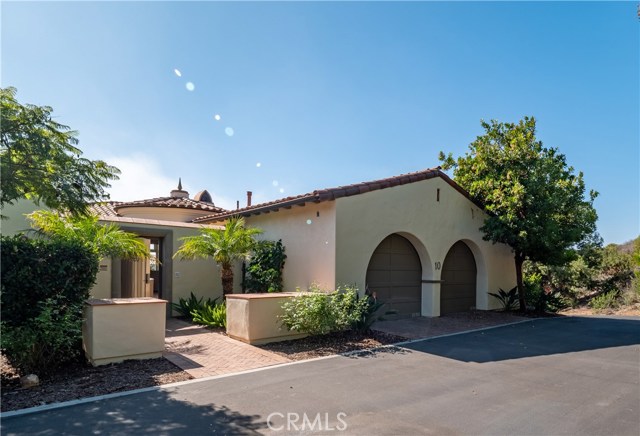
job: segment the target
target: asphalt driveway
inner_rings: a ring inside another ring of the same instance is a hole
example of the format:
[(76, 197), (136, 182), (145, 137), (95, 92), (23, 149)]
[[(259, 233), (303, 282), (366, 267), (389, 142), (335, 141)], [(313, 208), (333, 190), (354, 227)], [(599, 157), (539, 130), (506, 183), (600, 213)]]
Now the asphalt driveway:
[(62, 434), (286, 434), (309, 433), (370, 435), (387, 434), (591, 435), (640, 435), (640, 318), (592, 318), (568, 317), (539, 320), (472, 333), (428, 340), (357, 356), (342, 356), (269, 368), (245, 374), (192, 382), (186, 384), (31, 414), (2, 418), (2, 435), (25, 434), (47, 435)]

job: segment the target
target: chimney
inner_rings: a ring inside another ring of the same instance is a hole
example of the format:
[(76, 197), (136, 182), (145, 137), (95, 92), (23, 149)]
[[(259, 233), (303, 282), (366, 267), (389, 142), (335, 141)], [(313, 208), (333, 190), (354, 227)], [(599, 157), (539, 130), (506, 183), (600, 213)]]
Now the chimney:
[(251, 205), (252, 192), (251, 191), (247, 191), (247, 207), (250, 207)]
[(236, 208), (238, 211), (239, 207), (239, 199), (237, 202)]
[(188, 198), (190, 194), (182, 189), (181, 178), (179, 178), (179, 181), (177, 189), (175, 189), (170, 192), (170, 196), (174, 198)]

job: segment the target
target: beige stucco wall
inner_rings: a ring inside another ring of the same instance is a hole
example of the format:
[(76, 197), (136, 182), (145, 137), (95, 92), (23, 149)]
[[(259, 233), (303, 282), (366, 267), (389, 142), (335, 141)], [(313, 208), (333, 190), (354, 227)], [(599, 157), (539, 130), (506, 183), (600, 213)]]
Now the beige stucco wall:
[(271, 293), (269, 294), (253, 294), (231, 295), (227, 297), (227, 322), (226, 333), (233, 338), (251, 344), (261, 344), (300, 338), (308, 335), (289, 330), (281, 325), (280, 316), (284, 314), (282, 306), (287, 300), (301, 294), (299, 293)]
[[(468, 244), (474, 254), (478, 270), (476, 304), (477, 309), (491, 309), (499, 306), (495, 300), (486, 294), (490, 291), (495, 291), (499, 288), (510, 289), (515, 283), (515, 272), (512, 254), (508, 246), (483, 241), (480, 228), (484, 219), (484, 212), (469, 200), (440, 178), (436, 178), (349, 197), (340, 198), (335, 201), (336, 213), (336, 284), (356, 284), (361, 290), (365, 289), (366, 271), (372, 254), (380, 242), (390, 234), (397, 233), (410, 240), (420, 256), (423, 269), (423, 280), (440, 280), (441, 270), (436, 269), (436, 263), (442, 264), (448, 251), (455, 242), (462, 240)], [(440, 283), (422, 283), (422, 316), (438, 316), (440, 308)], [(440, 201), (437, 201), (437, 189), (440, 189)]]
[(188, 222), (196, 218), (212, 214), (212, 211), (207, 211), (195, 209), (171, 207), (121, 207), (117, 209), (119, 214), (125, 217), (147, 219), (183, 222)]
[(94, 366), (123, 361), (127, 359), (141, 359), (161, 357), (164, 349), (166, 301), (153, 298), (137, 299), (89, 300), (85, 306), (83, 326), (83, 345), (87, 357)]
[[(257, 238), (264, 240), (275, 240), (281, 239), (287, 256), (283, 273), (284, 291), (293, 291), (297, 288), (307, 290), (314, 282), (324, 289), (333, 289), (335, 285), (335, 202), (325, 202), (316, 204), (308, 202), (304, 207), (294, 206), (290, 209), (281, 209), (277, 212), (248, 217), (246, 221), (247, 225), (260, 228), (265, 232)], [(309, 219), (312, 224), (306, 224)]]
[(37, 206), (33, 201), (25, 199), (21, 199), (10, 205), (5, 205), (2, 208), (1, 214), (8, 218), (0, 220), (0, 229), (3, 236), (11, 236), (23, 231), (31, 229), (31, 226), (24, 215), (40, 209), (48, 209), (43, 205)]
[(110, 258), (102, 258), (99, 263), (99, 270), (96, 278), (96, 282), (90, 292), (91, 297), (101, 299), (107, 299), (112, 297), (111, 290), (111, 276), (112, 262)]

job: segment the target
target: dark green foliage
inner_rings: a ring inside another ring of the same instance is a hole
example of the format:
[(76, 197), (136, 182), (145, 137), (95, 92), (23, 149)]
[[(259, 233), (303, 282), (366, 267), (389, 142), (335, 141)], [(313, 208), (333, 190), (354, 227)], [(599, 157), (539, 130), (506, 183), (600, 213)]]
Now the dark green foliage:
[(226, 328), (226, 303), (216, 303), (208, 300), (199, 307), (195, 309), (191, 312), (192, 320), (195, 324), (198, 324), (216, 328)]
[(189, 299), (180, 298), (178, 303), (172, 303), (172, 308), (181, 315), (191, 320), (193, 319), (192, 313), (202, 308), (205, 304), (209, 306), (215, 305), (218, 298), (212, 299), (208, 298), (205, 302), (202, 296), (198, 299), (191, 291)]
[(247, 292), (281, 292), (283, 287), (282, 277), (286, 256), (284, 247), (281, 240), (276, 242), (272, 241), (260, 241), (255, 247), (247, 268), (247, 276), (244, 285)]
[(594, 233), (597, 215), (592, 203), (598, 194), (594, 191), (587, 192), (582, 174), (567, 164), (566, 157), (555, 148), (546, 148), (536, 137), (536, 120), (532, 117), (526, 117), (517, 123), (482, 122), (485, 133), (470, 144), (468, 152), (456, 160), (450, 155), (439, 154), (445, 169), (454, 168), (454, 180), (470, 193), (472, 198), (484, 204), (489, 213), (481, 228), (485, 240), (507, 244), (513, 249), (517, 283), (521, 310), (526, 310), (522, 269), (524, 261), (544, 262), (548, 265), (562, 265), (570, 260), (570, 249)]
[(353, 330), (360, 332), (369, 332), (373, 323), (380, 318), (378, 312), (386, 303), (378, 302), (371, 294), (366, 294), (362, 297), (357, 296), (362, 303), (353, 307), (361, 311), (360, 318), (355, 319), (352, 325)]
[(94, 283), (98, 269), (99, 259), (91, 250), (76, 242), (72, 242), (28, 239), (20, 236), (0, 238), (2, 245), (1, 258), (2, 271), (1, 296), (1, 320), (8, 326), (19, 326), (38, 316), (41, 310), (39, 304), (51, 298), (65, 304), (83, 303), (89, 296), (89, 292)]
[(0, 89), (1, 140), (0, 155), (0, 176), (1, 186), (0, 205), (11, 204), (16, 200), (22, 198), (32, 199), (37, 203), (42, 202), (50, 208), (68, 210), (73, 214), (86, 214), (87, 203), (109, 199), (104, 189), (110, 187), (109, 181), (118, 179), (119, 170), (99, 160), (94, 161), (81, 157), (82, 151), (76, 147), (78, 143), (77, 132), (53, 120), (52, 107), (19, 104), (15, 97), (16, 88)]
[(504, 311), (511, 311), (516, 309), (518, 305), (518, 291), (517, 286), (506, 292), (499, 287), (498, 293), (487, 293), (490, 295), (499, 300), (501, 304)]
[(66, 241), (35, 240), (18, 236), (1, 238), (2, 246), (1, 259), (2, 269), (1, 286), (2, 348), (13, 365), (26, 372), (45, 373), (81, 354), (81, 332), (84, 302), (89, 296), (89, 292), (95, 281), (99, 259), (93, 251), (76, 242)]
[(327, 334), (332, 332), (348, 330), (358, 327), (365, 329), (369, 318), (364, 315), (372, 308), (369, 298), (359, 298), (357, 288), (347, 287), (343, 289), (338, 288), (335, 292), (327, 293), (314, 286), (310, 289), (311, 293), (294, 297), (283, 304), (284, 313), (281, 317), (282, 324), (289, 330), (316, 335)]
[(69, 305), (62, 299), (52, 298), (40, 303), (37, 307), (39, 314), (22, 325), (9, 327), (2, 323), (1, 347), (6, 353), (12, 364), (20, 369), (23, 374), (36, 373), (41, 375), (54, 370), (63, 364), (80, 357), (82, 349), (82, 318), (83, 304), (78, 302)]
[(542, 276), (538, 273), (526, 274), (524, 278), (525, 294), (528, 307), (538, 313), (554, 313), (571, 305), (571, 299), (562, 295), (560, 291), (553, 291), (548, 285), (546, 291), (542, 281)]

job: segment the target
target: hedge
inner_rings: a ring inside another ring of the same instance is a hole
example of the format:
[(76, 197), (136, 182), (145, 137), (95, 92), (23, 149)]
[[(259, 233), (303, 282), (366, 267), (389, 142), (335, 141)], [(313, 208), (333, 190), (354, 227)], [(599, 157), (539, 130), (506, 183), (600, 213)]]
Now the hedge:
[(97, 276), (99, 259), (91, 250), (76, 242), (29, 239), (22, 236), (0, 237), (1, 249), (1, 302), (0, 315), (2, 322), (2, 348), (11, 362), (22, 370), (45, 372), (57, 365), (76, 357), (81, 351), (82, 309)]

